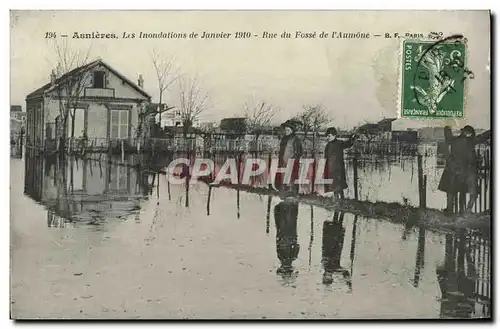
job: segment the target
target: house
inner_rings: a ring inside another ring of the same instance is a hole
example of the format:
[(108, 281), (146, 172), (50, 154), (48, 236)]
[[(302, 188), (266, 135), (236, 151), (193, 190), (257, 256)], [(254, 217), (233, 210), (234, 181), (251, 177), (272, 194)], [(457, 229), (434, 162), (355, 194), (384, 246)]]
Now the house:
[[(133, 133), (139, 122), (138, 110), (142, 102), (151, 102), (151, 96), (143, 90), (143, 79), (140, 75), (137, 84), (128, 79), (108, 64), (99, 59), (78, 67), (58, 77), (53, 70), (50, 76), (50, 82), (26, 96), (27, 121), (26, 142), (27, 147), (45, 148), (49, 142), (53, 146), (62, 134), (63, 129), (60, 105), (69, 100), (75, 103), (74, 112), (74, 127), (70, 115), (68, 118), (67, 131), (70, 138), (74, 132), (74, 138), (86, 138), (97, 145), (107, 147), (111, 141), (121, 141), (134, 142)], [(78, 90), (68, 88), (69, 83), (76, 80), (81, 81)]]
[(13, 105), (11, 106), (10, 115), (11, 119), (14, 119), (19, 121), (23, 123), (26, 121), (26, 112), (24, 112), (22, 111), (22, 107), (19, 105)]
[[(179, 108), (171, 108), (161, 114), (161, 123), (160, 120), (160, 115), (156, 115), (156, 122), (160, 122), (160, 126), (161, 128), (170, 127), (182, 127), (183, 123), (181, 111)], [(194, 118), (192, 125), (192, 127), (196, 128), (200, 127), (200, 122), (199, 118)]]
[(392, 136), (392, 123), (397, 119), (393, 118), (385, 118), (376, 123), (368, 123), (364, 124), (356, 129), (361, 135), (359, 140), (370, 141), (387, 141), (391, 140)]
[(24, 128), (26, 119), (26, 112), (22, 112), (22, 107), (19, 105), (11, 105), (10, 114), (10, 134), (12, 139), (12, 136), (18, 136)]

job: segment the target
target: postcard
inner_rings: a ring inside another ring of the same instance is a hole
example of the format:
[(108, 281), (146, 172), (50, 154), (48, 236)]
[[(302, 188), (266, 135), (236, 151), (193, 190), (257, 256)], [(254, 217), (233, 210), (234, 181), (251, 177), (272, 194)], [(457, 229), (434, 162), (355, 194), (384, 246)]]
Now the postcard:
[(10, 141), (11, 319), (326, 319), (330, 320), (423, 319), (491, 319), (491, 191), (491, 13), (487, 11), (198, 11), (66, 11), (12, 10), (10, 24)]

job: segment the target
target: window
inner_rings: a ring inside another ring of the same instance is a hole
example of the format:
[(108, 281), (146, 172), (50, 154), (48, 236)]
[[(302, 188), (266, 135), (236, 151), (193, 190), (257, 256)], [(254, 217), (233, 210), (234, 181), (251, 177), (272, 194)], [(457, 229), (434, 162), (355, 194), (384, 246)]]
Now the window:
[(101, 71), (95, 71), (93, 74), (93, 88), (105, 88), (105, 72)]
[[(85, 120), (85, 112), (86, 110), (82, 108), (77, 108), (73, 109), (70, 109), (70, 112), (74, 114), (75, 118), (74, 123), (74, 137), (77, 138), (81, 138), (84, 136)], [(68, 117), (67, 130), (68, 137), (72, 137), (72, 124), (71, 113)]]
[(113, 191), (121, 191), (126, 192), (128, 189), (128, 183), (129, 175), (127, 170), (128, 168), (124, 166), (121, 166), (115, 165), (111, 167), (110, 173), (111, 175), (109, 183), (109, 189)]
[(124, 139), (128, 138), (129, 118), (129, 110), (111, 110), (110, 127), (110, 139)]

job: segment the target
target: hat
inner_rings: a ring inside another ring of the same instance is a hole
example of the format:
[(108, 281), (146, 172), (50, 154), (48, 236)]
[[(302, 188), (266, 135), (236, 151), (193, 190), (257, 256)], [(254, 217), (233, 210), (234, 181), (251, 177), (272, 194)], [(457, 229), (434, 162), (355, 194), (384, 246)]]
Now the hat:
[(475, 136), (475, 131), (473, 127), (469, 125), (464, 126), (461, 130), (461, 132), (470, 133), (473, 135), (471, 136)]
[(333, 127), (331, 127), (326, 130), (326, 134), (327, 136), (330, 135), (330, 134), (335, 136), (336, 134), (337, 136), (337, 129)]
[(293, 130), (291, 131), (296, 131), (296, 127), (294, 122), (292, 120), (289, 120), (285, 121), (285, 122), (281, 124), (281, 126), (284, 130), (285, 127), (288, 127)]

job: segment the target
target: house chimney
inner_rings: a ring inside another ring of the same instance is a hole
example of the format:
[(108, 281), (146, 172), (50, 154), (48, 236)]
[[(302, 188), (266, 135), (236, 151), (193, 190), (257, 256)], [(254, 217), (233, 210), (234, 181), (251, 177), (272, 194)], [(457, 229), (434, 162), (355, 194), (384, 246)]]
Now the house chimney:
[(56, 69), (56, 78), (61, 77), (62, 75), (62, 70), (61, 63), (59, 62)]
[(138, 86), (141, 88), (145, 87), (144, 86), (144, 80), (142, 74), (140, 74), (138, 80)]
[(51, 72), (50, 77), (51, 84), (54, 85), (56, 80), (56, 74), (54, 68)]

